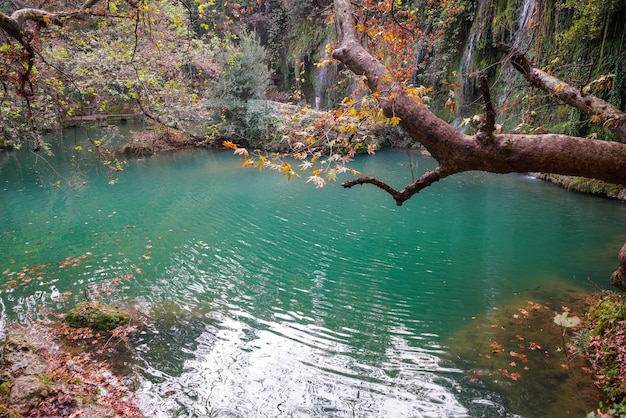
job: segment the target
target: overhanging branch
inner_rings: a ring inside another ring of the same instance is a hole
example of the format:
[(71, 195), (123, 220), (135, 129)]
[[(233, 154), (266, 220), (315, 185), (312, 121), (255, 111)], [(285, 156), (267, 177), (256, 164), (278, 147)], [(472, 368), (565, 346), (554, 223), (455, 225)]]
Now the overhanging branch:
[(441, 173), (441, 168), (437, 167), (435, 170), (427, 172), (418, 179), (401, 190), (399, 191), (388, 184), (378, 179), (370, 177), (364, 177), (342, 183), (342, 187), (346, 188), (350, 188), (356, 185), (367, 184), (371, 184), (383, 190), (391, 195), (394, 199), (397, 205), (400, 206), (414, 195), (418, 193), (425, 188), (444, 177)]
[(626, 115), (610, 103), (603, 100), (592, 94), (585, 93), (579, 89), (560, 79), (555, 77), (532, 65), (524, 55), (515, 48), (500, 42), (498, 49), (507, 54), (508, 59), (516, 70), (522, 74), (530, 84), (544, 91), (575, 108), (597, 119), (598, 122), (610, 130), (618, 137), (621, 142), (626, 142)]
[[(545, 134), (538, 135), (505, 133), (493, 135), (492, 139), (485, 144), (478, 135), (466, 135), (447, 122), (441, 119), (403, 89), (401, 84), (395, 81), (388, 69), (359, 44), (355, 27), (355, 17), (350, 0), (334, 0), (336, 25), (339, 38), (339, 46), (333, 53), (333, 57), (339, 60), (356, 74), (365, 75), (369, 87), (375, 93), (381, 109), (389, 117), (395, 116), (400, 119), (400, 125), (410, 137), (424, 146), (446, 171), (447, 175), (468, 171), (477, 170), (496, 173), (511, 173), (544, 172), (593, 178), (611, 183), (626, 184), (626, 144), (596, 140), (565, 135)], [(626, 118), (623, 113), (616, 110), (616, 118)]]

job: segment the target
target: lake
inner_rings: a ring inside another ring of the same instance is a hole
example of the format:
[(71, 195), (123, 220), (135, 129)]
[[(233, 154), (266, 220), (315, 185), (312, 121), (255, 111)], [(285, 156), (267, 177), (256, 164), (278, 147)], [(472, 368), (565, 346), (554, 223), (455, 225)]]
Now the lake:
[[(95, 298), (134, 307), (150, 319), (150, 328), (135, 339), (139, 357), (135, 367), (140, 374), (139, 403), (147, 416), (303, 417), (540, 416), (529, 404), (538, 394), (560, 389), (540, 385), (532, 391), (523, 389), (523, 381), (542, 382), (532, 369), (516, 382), (503, 377), (481, 385), (469, 376), (477, 365), (460, 348), (477, 346), (486, 340), (497, 311), (522, 303), (609, 288), (609, 276), (617, 265), (617, 253), (626, 240), (626, 204), (568, 192), (525, 175), (462, 174), (442, 180), (399, 207), (383, 192), (369, 185), (346, 190), (334, 183), (319, 191), (302, 179), (287, 180), (275, 173), (242, 168), (239, 158), (226, 151), (185, 150), (128, 160), (116, 184), (111, 185), (107, 168), (98, 161), (88, 140), (98, 138), (99, 131), (70, 130), (53, 142), (54, 156), (36, 155), (27, 150), (0, 154), (0, 253), (2, 328), (9, 322), (50, 318), (48, 310), (63, 312), (88, 293)], [(399, 150), (385, 150), (373, 156), (358, 156), (352, 167), (399, 187), (411, 181), (410, 165), (417, 165), (420, 172), (434, 167), (434, 160)], [(569, 417), (573, 401), (549, 395), (545, 404)], [(512, 400), (511, 385), (519, 385), (520, 399)]]

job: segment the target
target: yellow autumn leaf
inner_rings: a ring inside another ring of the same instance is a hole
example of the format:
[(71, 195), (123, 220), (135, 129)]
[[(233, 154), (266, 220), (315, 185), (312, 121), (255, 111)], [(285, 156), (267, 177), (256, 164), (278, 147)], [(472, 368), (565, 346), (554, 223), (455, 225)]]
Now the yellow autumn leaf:
[(283, 163), (281, 167), (281, 171), (282, 175), (286, 177), (289, 181), (290, 180), (294, 173), (289, 163)]
[(392, 126), (396, 126), (400, 123), (401, 119), (398, 117), (395, 116), (391, 118), (390, 119), (389, 121)]

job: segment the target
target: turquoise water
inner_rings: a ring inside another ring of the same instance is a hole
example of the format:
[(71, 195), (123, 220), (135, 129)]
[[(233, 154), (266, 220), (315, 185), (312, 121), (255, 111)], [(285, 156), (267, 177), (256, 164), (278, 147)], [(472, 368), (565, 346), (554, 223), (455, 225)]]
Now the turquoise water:
[[(449, 336), (521, 292), (554, 283), (593, 289), (608, 287), (608, 277), (616, 266), (616, 254), (626, 238), (626, 204), (566, 192), (525, 175), (494, 175), (470, 173), (443, 180), (398, 208), (383, 191), (367, 186), (346, 190), (335, 184), (319, 190), (299, 179), (288, 181), (274, 173), (243, 169), (238, 158), (226, 151), (186, 150), (128, 161), (118, 183), (110, 186), (107, 169), (96, 161), (81, 132), (71, 132), (59, 140), (71, 151), (43, 159), (25, 150), (0, 154), (0, 266), (2, 322), (46, 318), (48, 309), (61, 311), (83, 297), (84, 287), (92, 296), (133, 305), (152, 319), (151, 328), (137, 339), (142, 377), (139, 402), (148, 416), (501, 416), (524, 412), (508, 410), (506, 399), (487, 389), (467, 391), (462, 380), (467, 374), (449, 353)], [(375, 175), (399, 187), (411, 179), (407, 154), (402, 151), (383, 151), (372, 157), (359, 157), (353, 166), (367, 175)], [(411, 155), (422, 171), (433, 166), (432, 159)]]

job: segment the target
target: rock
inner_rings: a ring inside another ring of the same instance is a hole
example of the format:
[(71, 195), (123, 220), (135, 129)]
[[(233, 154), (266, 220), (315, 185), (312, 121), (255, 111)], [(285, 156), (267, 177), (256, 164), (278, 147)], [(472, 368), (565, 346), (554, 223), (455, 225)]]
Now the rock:
[(43, 399), (49, 395), (49, 388), (37, 376), (29, 375), (17, 377), (12, 383), (9, 396), (9, 404), (20, 413), (24, 414), (36, 406)]
[[(105, 388), (95, 393), (96, 382), (101, 380), (103, 375), (119, 383), (119, 378), (98, 366), (99, 371), (90, 370), (90, 363), (72, 359), (69, 352), (63, 351), (55, 343), (55, 335), (46, 327), (39, 324), (11, 326), (7, 331), (6, 340), (2, 349), (2, 363), (0, 375), (0, 418), (16, 418), (24, 416), (43, 417), (110, 418), (120, 416), (112, 407), (98, 404), (99, 400), (105, 396)], [(113, 399), (120, 407), (132, 412), (133, 416), (142, 416), (138, 408), (130, 401), (122, 399), (127, 393), (116, 386), (104, 383), (110, 392), (109, 402)], [(128, 314), (117, 312), (116, 318), (123, 318), (123, 322), (129, 320)], [(84, 359), (88, 357), (76, 357)]]
[(110, 330), (130, 322), (130, 315), (115, 306), (105, 305), (93, 301), (91, 302), (82, 302), (77, 305), (65, 315), (65, 322), (69, 325), (73, 327), (81, 328), (85, 327), (96, 330)]
[(3, 350), (4, 363), (2, 373), (3, 379), (10, 379), (20, 375), (36, 375), (44, 372), (46, 368), (44, 361), (35, 353), (35, 349), (30, 343), (27, 334), (23, 332), (8, 333)]

